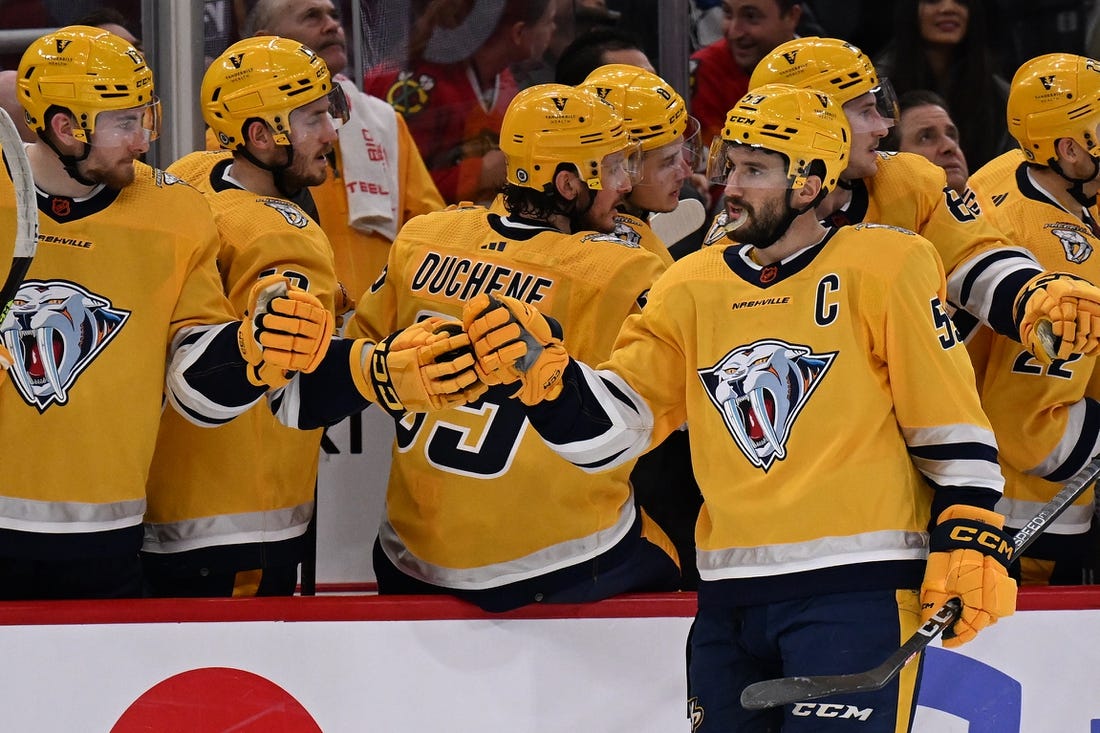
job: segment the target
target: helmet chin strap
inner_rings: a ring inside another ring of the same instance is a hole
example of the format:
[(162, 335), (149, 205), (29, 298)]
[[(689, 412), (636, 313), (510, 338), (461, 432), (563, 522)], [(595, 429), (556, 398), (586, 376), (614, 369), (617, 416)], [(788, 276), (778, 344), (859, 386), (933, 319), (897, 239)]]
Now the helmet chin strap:
[(572, 232), (580, 231), (585, 229), (585, 223), (583, 220), (594, 204), (595, 198), (595, 193), (590, 187), (584, 186), (587, 193), (587, 202), (582, 209), (578, 202), (579, 197), (567, 202), (561, 209), (560, 213), (568, 218)]
[(1067, 188), (1067, 192), (1080, 204), (1084, 207), (1088, 208), (1092, 206), (1096, 203), (1096, 199), (1095, 195), (1091, 198), (1085, 194), (1083, 188), (1084, 184), (1095, 180), (1100, 173), (1100, 158), (1090, 155), (1090, 160), (1093, 166), (1092, 172), (1089, 176), (1082, 178), (1075, 178), (1066, 174), (1056, 160), (1052, 160), (1049, 167), (1060, 176), (1072, 184)]
[(38, 136), (55, 154), (63, 166), (66, 173), (73, 179), (82, 185), (92, 187), (99, 185), (99, 182), (91, 180), (83, 176), (79, 171), (77, 164), (87, 159), (91, 150), (91, 145), (87, 143), (81, 143), (83, 147), (83, 152), (79, 157), (63, 153), (50, 138), (39, 131)]
[(267, 164), (261, 161), (242, 145), (237, 151), (252, 164), (271, 173), (273, 177), (273, 181), (276, 188), (284, 198), (293, 199), (302, 189), (290, 190), (286, 183), (285, 175), (288, 168), (292, 165), (294, 157), (294, 150), (293, 145), (284, 146), (287, 150), (288, 155), (285, 164)]

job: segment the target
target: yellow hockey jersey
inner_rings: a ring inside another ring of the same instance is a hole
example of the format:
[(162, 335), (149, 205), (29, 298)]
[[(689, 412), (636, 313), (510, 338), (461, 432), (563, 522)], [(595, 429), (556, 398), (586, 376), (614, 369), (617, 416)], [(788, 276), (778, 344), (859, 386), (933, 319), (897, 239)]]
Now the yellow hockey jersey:
[[(1061, 488), (1061, 484), (1082, 468), (1100, 451), (1100, 374), (1096, 368), (1097, 359), (1075, 356), (1043, 367), (1016, 342), (993, 334), (986, 354), (972, 353), (983, 377), (979, 385), (983, 404), (997, 435), (1005, 481), (1005, 497), (998, 506), (1009, 526), (1020, 528)], [(1100, 282), (1100, 227), (1096, 226), (1100, 213), (1095, 205), (1086, 210), (1067, 211), (1031, 178), (1021, 152), (1013, 151), (996, 158), (974, 174), (969, 181), (983, 202), (985, 213), (1010, 240), (1029, 249), (1047, 270), (1070, 272), (1093, 282)], [(1089, 489), (1046, 530), (1054, 534), (1081, 534), (1088, 531), (1092, 520), (1094, 497)]]
[[(209, 546), (284, 540), (304, 534), (312, 513), (321, 430), (301, 431), (280, 425), (265, 404), (258, 404), (234, 421), (213, 429), (199, 429), (170, 411), (163, 415), (149, 479), (144, 551), (158, 553), (178, 552)], [(284, 274), (332, 308), (336, 285), (332, 253), (323, 231), (298, 206), (282, 198), (259, 195), (240, 188), (229, 176), (232, 154), (197, 152), (178, 160), (168, 169), (204, 192), (214, 212), (221, 241), (218, 257), (222, 284), (236, 312), (244, 314), (250, 289), (259, 278), (272, 273)]]
[[(842, 226), (864, 222), (900, 227), (920, 234), (934, 245), (946, 271), (948, 308), (965, 338), (979, 322), (990, 323), (998, 333), (1016, 337), (1012, 306), (1015, 296), (1028, 280), (1042, 271), (1026, 249), (1016, 246), (983, 217), (981, 207), (971, 192), (961, 196), (947, 185), (944, 170), (917, 154), (879, 152), (877, 174), (853, 182), (851, 199), (848, 205), (822, 220), (828, 226)], [(720, 219), (706, 239), (714, 239)]]
[[(97, 534), (132, 527), (135, 552), (146, 505), (145, 487), (160, 420), (169, 363), (185, 356), (202, 371), (221, 373), (223, 392), (208, 395), (177, 381), (172, 401), (198, 420), (212, 425), (230, 418), (261, 398), (262, 390), (250, 387), (238, 403), (223, 404), (233, 380), (248, 385), (236, 342), (237, 324), (221, 325), (234, 319), (216, 270), (217, 230), (204, 197), (174, 177), (135, 162), (136, 180), (118, 192), (103, 187), (85, 200), (38, 193), (40, 232), (38, 251), (10, 312), (0, 326), (0, 336), (16, 360), (0, 398), (0, 462), (5, 467), (0, 486), (0, 529), (55, 535), (80, 533), (95, 553)], [(11, 230), (14, 216), (12, 181), (0, 171), (0, 229)], [(219, 359), (211, 364), (203, 360), (221, 347)], [(19, 553), (5, 543), (2, 554)]]
[[(398, 425), (380, 540), (389, 558), (408, 575), (445, 587), (471, 590), (494, 587), (540, 575), (589, 559), (609, 549), (625, 535), (636, 517), (627, 465), (595, 477), (559, 460), (528, 425), (520, 404), (507, 398), (515, 387), (498, 387), (470, 406), (426, 414), (407, 415)], [(414, 218), (402, 229), (392, 248), (386, 274), (361, 301), (347, 333), (377, 339), (434, 313), (459, 318), (465, 301), (481, 292), (509, 295), (531, 303), (563, 324), (570, 351), (596, 361), (607, 356), (623, 319), (642, 308), (649, 288), (665, 268), (655, 255), (612, 235), (588, 232), (568, 235), (541, 224), (513, 221), (480, 207), (465, 207)]]
[(666, 267), (672, 264), (673, 258), (669, 252), (667, 245), (656, 233), (648, 222), (630, 214), (620, 212), (615, 215), (615, 236), (638, 245), (658, 256)]
[(1001, 490), (994, 437), (978, 403), (971, 366), (943, 307), (943, 273), (930, 243), (906, 230), (861, 224), (830, 231), (823, 241), (771, 266), (756, 265), (749, 246), (709, 247), (678, 260), (653, 287), (645, 311), (627, 320), (609, 360), (595, 368), (574, 361), (563, 396), (529, 409), (530, 420), (553, 448), (574, 465), (602, 471), (657, 444), (686, 420), (691, 427), (693, 468), (705, 501), (696, 528), (702, 598), (709, 581), (718, 581), (742, 603), (765, 602), (820, 592), (920, 586), (934, 489), (936, 506), (971, 501), (955, 487), (973, 489), (991, 507)]

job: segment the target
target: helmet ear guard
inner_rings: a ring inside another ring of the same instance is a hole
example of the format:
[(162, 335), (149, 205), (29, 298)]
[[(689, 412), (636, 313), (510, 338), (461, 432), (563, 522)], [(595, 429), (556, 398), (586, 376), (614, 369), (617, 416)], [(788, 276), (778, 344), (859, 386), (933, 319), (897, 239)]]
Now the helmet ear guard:
[(17, 96), (25, 111), (28, 126), (41, 135), (47, 127), (47, 116), (52, 107), (67, 109), (74, 117), (73, 136), (82, 143), (89, 143), (100, 112), (144, 108), (142, 121), (149, 140), (155, 140), (159, 133), (160, 109), (154, 91), (153, 76), (141, 52), (120, 37), (102, 29), (88, 26), (68, 26), (43, 35), (30, 44), (21, 58), (16, 85)]
[[(593, 190), (608, 187), (609, 177), (624, 174), (634, 179), (640, 167), (639, 145), (628, 136), (621, 117), (612, 106), (587, 89), (557, 84), (540, 84), (522, 90), (510, 103), (502, 123), (500, 147), (506, 158), (506, 181), (513, 185), (542, 191), (552, 181), (560, 164), (568, 164), (575, 168), (580, 178)], [(613, 160), (610, 168), (605, 171), (604, 158), (619, 153), (623, 154), (621, 161)]]
[(1100, 122), (1100, 63), (1092, 59), (1067, 53), (1053, 53), (1034, 58), (1021, 65), (1012, 79), (1007, 107), (1008, 128), (1029, 162), (1047, 165), (1057, 162), (1056, 142), (1062, 138), (1072, 138), (1094, 158), (1100, 155), (1100, 142), (1097, 138), (1097, 126)]
[(232, 45), (211, 64), (204, 75), (200, 92), (204, 120), (216, 134), (222, 147), (234, 150), (244, 144), (243, 128), (249, 120), (260, 119), (272, 130), (277, 145), (290, 145), (291, 113), (296, 109), (327, 96), (335, 126), (348, 118), (347, 102), (341, 89), (333, 84), (327, 65), (317, 54), (299, 42), (276, 36), (246, 38)]
[(718, 185), (725, 185), (731, 171), (728, 153), (733, 146), (744, 145), (780, 154), (786, 158), (789, 189), (801, 188), (809, 176), (819, 176), (822, 181), (822, 191), (827, 192), (836, 188), (841, 173), (847, 166), (850, 152), (851, 134), (847, 119), (837, 103), (826, 94), (783, 84), (768, 84), (749, 92), (729, 112), (721, 133), (712, 143), (707, 178)]

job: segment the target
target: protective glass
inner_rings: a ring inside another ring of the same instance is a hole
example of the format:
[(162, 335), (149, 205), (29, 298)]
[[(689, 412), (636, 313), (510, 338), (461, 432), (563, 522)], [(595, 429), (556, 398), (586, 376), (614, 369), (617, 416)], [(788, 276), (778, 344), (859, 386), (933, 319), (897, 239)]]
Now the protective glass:
[(707, 155), (707, 150), (701, 138), (701, 125), (696, 118), (689, 116), (687, 122), (682, 149), (683, 158), (689, 167), (692, 173), (702, 173), (706, 171)]
[(586, 182), (589, 187), (596, 190), (607, 189), (612, 190), (633, 187), (641, 177), (643, 157), (640, 144), (636, 142), (631, 142), (621, 151), (606, 155), (601, 161), (598, 179), (591, 179)]
[(900, 115), (896, 93), (888, 79), (882, 78), (878, 86), (872, 89), (866, 94), (846, 102), (843, 107), (853, 134), (886, 130), (894, 126)]
[(786, 156), (772, 151), (767, 151), (775, 157), (775, 161), (768, 160), (767, 165), (755, 161), (735, 165), (733, 152), (747, 149), (765, 151), (766, 149), (758, 145), (750, 145), (726, 140), (720, 136), (715, 136), (710, 149), (706, 178), (712, 184), (722, 186), (732, 185), (737, 188), (784, 189), (791, 187), (792, 179), (787, 173)]
[(334, 131), (338, 130), (349, 118), (349, 110), (346, 97), (340, 87), (334, 87), (325, 97), (295, 109), (291, 112), (289, 118), (291, 131), (290, 138), (293, 143), (308, 138), (315, 138), (328, 131), (326, 125)]
[(162, 112), (159, 98), (153, 97), (152, 101), (142, 106), (119, 110), (109, 110), (98, 112), (95, 121), (95, 127), (92, 138), (92, 144), (101, 147), (115, 147), (133, 144), (136, 136), (140, 134), (144, 143), (148, 143), (158, 138), (161, 125)]

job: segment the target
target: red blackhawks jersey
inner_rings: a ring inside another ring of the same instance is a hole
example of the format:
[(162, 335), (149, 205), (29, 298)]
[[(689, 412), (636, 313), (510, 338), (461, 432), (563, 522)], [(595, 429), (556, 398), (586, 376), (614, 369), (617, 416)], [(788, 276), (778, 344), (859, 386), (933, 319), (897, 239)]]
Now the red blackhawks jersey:
[[(409, 414), (398, 425), (380, 540), (385, 553), (406, 574), (439, 585), (466, 590), (495, 587), (569, 566), (601, 554), (623, 537), (636, 517), (627, 464), (606, 474), (591, 475), (560, 460), (529, 426), (521, 404), (507, 398), (515, 388), (503, 385), (469, 406), (423, 414)], [(528, 301), (563, 325), (571, 353), (596, 361), (606, 358), (622, 321), (642, 307), (649, 289), (665, 267), (655, 255), (612, 235), (593, 233), (564, 234), (543, 224), (510, 220), (480, 207), (465, 207), (413, 218), (400, 232), (392, 247), (386, 274), (360, 302), (347, 334), (378, 339), (429, 315), (459, 318), (465, 301), (480, 293), (498, 293)]]
[(474, 69), (468, 64), (437, 64), (420, 61), (409, 70), (380, 69), (368, 74), (364, 82), (364, 91), (389, 102), (405, 119), (426, 164), (445, 202), (451, 204), (466, 201), (484, 202), (490, 200), (496, 191), (479, 191), (478, 184), (484, 153), (499, 148), (499, 136), (505, 111), (518, 90), (513, 74), (506, 69), (496, 76), (493, 89), (481, 90)]
[(678, 260), (652, 288), (645, 310), (627, 320), (607, 362), (571, 363), (563, 396), (530, 409), (528, 418), (560, 456), (591, 471), (609, 469), (657, 444), (686, 421), (691, 429), (693, 470), (705, 500), (695, 529), (702, 585), (718, 580), (743, 603), (767, 602), (819, 592), (918, 586), (924, 569), (933, 489), (942, 503), (966, 501), (956, 487), (967, 487), (995, 502), (1002, 488), (993, 434), (979, 404), (969, 359), (944, 309), (942, 268), (930, 243), (917, 235), (890, 227), (862, 224), (830, 231), (822, 241), (770, 266), (756, 264), (750, 246), (708, 247)]
[[(162, 420), (148, 486), (145, 551), (161, 553), (184, 551), (206, 546), (283, 540), (303, 534), (311, 517), (321, 430), (301, 431), (280, 425), (265, 404), (258, 404), (232, 422), (214, 429), (199, 429), (169, 411)], [(243, 315), (251, 287), (260, 277), (276, 273), (283, 274), (332, 309), (336, 285), (332, 251), (320, 227), (297, 206), (286, 199), (255, 194), (240, 187), (231, 177), (232, 154), (224, 152), (197, 152), (179, 160), (168, 169), (204, 192), (216, 216), (220, 237), (219, 262), (222, 284), (235, 310)]]
[[(0, 325), (0, 336), (15, 360), (0, 391), (0, 460), (4, 467), (0, 488), (0, 529), (83, 538), (92, 553), (105, 550), (102, 534), (132, 527), (135, 553), (146, 503), (145, 488), (163, 406), (167, 371), (170, 400), (194, 420), (210, 425), (227, 421), (261, 397), (262, 391), (247, 387), (244, 369), (226, 369), (228, 362), (240, 362), (234, 319), (216, 270), (217, 232), (208, 204), (198, 192), (166, 173), (135, 162), (135, 181), (118, 192), (104, 187), (82, 200), (38, 193), (40, 234), (37, 254), (9, 312)], [(6, 171), (0, 168), (0, 231), (14, 231), (14, 191)], [(218, 391), (204, 391), (187, 380), (177, 366), (184, 362), (222, 375)], [(20, 554), (5, 542), (0, 555)], [(234, 394), (235, 384), (246, 385), (243, 393)], [(220, 347), (223, 356), (210, 361)]]
[[(985, 354), (973, 353), (983, 378), (979, 385), (985, 410), (998, 436), (1005, 479), (1005, 498), (997, 508), (1005, 513), (1008, 525), (1021, 528), (1060, 488), (1062, 484), (1100, 451), (1100, 375), (1096, 368), (1097, 358), (1075, 356), (1043, 366), (1014, 341), (992, 334)], [(1068, 211), (1033, 179), (1019, 150), (998, 157), (971, 176), (970, 183), (983, 202), (983, 211), (1009, 240), (1029, 249), (1047, 270), (1073, 273), (1092, 282), (1100, 282), (1100, 231), (1097, 206)], [(1093, 491), (1089, 490), (1047, 529), (1054, 534), (1081, 534), (1089, 530), (1093, 512)]]

